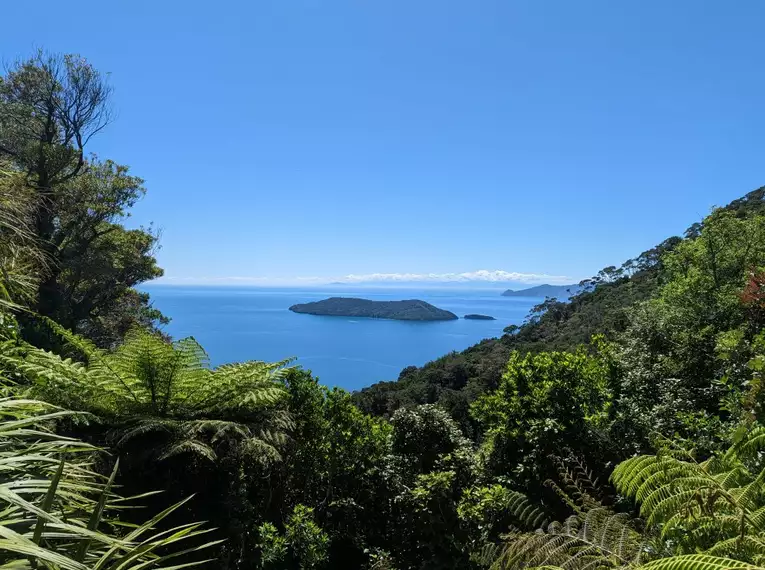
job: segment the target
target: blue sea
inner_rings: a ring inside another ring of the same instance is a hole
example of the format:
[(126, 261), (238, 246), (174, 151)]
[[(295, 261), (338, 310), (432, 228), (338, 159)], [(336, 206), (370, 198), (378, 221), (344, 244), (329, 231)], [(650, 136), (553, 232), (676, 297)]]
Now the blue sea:
[[(499, 290), (485, 290), (361, 288), (280, 288), (149, 285), (142, 288), (150, 294), (155, 306), (173, 320), (164, 329), (175, 339), (194, 336), (207, 351), (213, 365), (254, 359), (272, 361), (295, 357), (299, 365), (310, 370), (327, 385), (356, 390), (382, 380), (395, 380), (403, 368), (412, 365), (420, 366), (452, 351), (460, 351), (486, 338), (501, 336), (504, 326), (522, 323), (531, 307), (543, 300), (531, 297), (502, 297)], [(427, 322), (413, 322), (373, 319), (318, 316), (292, 313), (287, 309), (293, 304), (320, 300), (332, 296), (343, 296), (382, 300), (421, 299), (461, 316), (476, 313), (494, 316), (496, 321), (466, 320)]]

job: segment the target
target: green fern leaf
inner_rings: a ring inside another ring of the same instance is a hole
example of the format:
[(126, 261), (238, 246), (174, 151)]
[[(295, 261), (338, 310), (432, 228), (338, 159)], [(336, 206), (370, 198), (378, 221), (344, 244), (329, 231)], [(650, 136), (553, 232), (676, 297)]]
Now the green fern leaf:
[(644, 570), (762, 570), (758, 567), (747, 563), (729, 559), (701, 554), (680, 556), (661, 559), (648, 563), (641, 568)]

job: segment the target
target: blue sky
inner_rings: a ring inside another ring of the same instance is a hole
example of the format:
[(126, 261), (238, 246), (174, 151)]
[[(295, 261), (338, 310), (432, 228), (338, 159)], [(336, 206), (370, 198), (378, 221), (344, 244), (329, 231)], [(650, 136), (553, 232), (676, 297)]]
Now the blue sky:
[(132, 223), (153, 223), (164, 232), (159, 259), (170, 280), (223, 282), (230, 278), (340, 277), (349, 274), (459, 274), (485, 270), (580, 279), (641, 252), (699, 219), (711, 209), (765, 183), (765, 48), (760, 40), (765, 4), (758, 1), (476, 0), (326, 0), (58, 2), (47, 0), (30, 7), (19, 1), (3, 6), (4, 25), (0, 53), (7, 62), (41, 47), (60, 52), (79, 52), (112, 77), (116, 120), (90, 147), (101, 156), (127, 164), (147, 181), (148, 196), (135, 210)]

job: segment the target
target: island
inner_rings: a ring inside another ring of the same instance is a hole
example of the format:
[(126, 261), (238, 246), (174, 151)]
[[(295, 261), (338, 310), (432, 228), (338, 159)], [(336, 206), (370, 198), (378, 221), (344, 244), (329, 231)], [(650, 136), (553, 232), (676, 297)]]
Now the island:
[(580, 292), (581, 286), (577, 284), (565, 285), (556, 285), (545, 284), (519, 290), (506, 290), (500, 295), (505, 296), (539, 297), (541, 298), (552, 297), (562, 300), (566, 300)]
[(288, 310), (297, 313), (326, 316), (360, 317), (371, 318), (416, 321), (435, 321), (454, 320), (459, 318), (453, 313), (436, 307), (422, 300), (378, 301), (357, 298), (333, 297), (320, 301), (293, 305)]
[(464, 319), (471, 320), (497, 320), (492, 316), (480, 314), (468, 314), (464, 316)]

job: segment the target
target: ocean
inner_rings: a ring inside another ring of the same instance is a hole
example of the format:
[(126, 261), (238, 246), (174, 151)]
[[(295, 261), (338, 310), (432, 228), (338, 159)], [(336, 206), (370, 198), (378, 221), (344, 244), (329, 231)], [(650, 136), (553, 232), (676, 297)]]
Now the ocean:
[[(401, 370), (410, 365), (420, 366), (452, 351), (460, 351), (486, 338), (500, 336), (507, 325), (522, 323), (531, 308), (544, 299), (529, 297), (502, 297), (499, 290), (416, 289), (328, 287), (304, 288), (284, 288), (148, 285), (141, 288), (150, 293), (154, 305), (173, 320), (163, 329), (176, 339), (193, 335), (208, 352), (212, 365), (248, 360), (273, 361), (296, 357), (296, 363), (313, 372), (323, 384), (356, 390), (382, 380), (396, 380)], [(293, 313), (287, 309), (293, 304), (320, 300), (331, 296), (357, 297), (379, 300), (421, 299), (461, 316), (471, 313), (492, 315), (496, 321), (472, 320), (414, 322), (361, 318), (329, 317)]]

